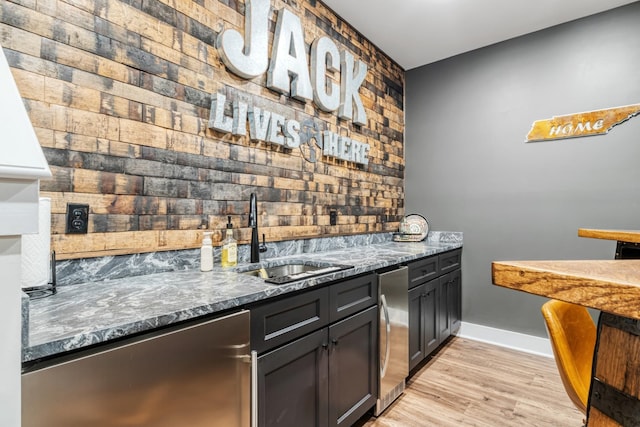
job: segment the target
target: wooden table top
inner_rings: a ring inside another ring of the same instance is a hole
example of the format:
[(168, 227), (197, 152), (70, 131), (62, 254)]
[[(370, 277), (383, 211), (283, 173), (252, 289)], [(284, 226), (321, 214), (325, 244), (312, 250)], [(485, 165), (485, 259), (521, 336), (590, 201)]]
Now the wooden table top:
[(623, 316), (640, 320), (640, 260), (579, 260), (575, 261), (497, 261), (492, 263), (492, 280), (495, 285), (546, 297), (565, 301)]
[(578, 236), (583, 237), (619, 241), (636, 243), (640, 243), (640, 231), (632, 230), (606, 230), (598, 229), (578, 228)]

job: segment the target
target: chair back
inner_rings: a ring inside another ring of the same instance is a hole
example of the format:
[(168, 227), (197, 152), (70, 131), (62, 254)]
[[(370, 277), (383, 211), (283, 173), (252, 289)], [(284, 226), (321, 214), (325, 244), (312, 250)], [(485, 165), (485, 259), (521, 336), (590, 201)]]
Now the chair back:
[(587, 309), (581, 306), (557, 300), (551, 300), (542, 305), (542, 312), (550, 339), (556, 363), (565, 389), (571, 400), (586, 415), (586, 410), (590, 386), (593, 355), (596, 341), (596, 327)]

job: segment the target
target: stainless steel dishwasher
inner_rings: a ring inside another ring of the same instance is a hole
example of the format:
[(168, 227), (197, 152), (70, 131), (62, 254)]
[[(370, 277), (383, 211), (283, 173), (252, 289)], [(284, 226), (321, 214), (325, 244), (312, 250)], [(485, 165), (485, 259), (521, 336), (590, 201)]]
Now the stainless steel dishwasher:
[(398, 397), (402, 394), (405, 388), (405, 381), (409, 371), (409, 362), (408, 347), (409, 343), (408, 324), (409, 319), (408, 308), (408, 267), (404, 266), (391, 270), (378, 273), (380, 310), (379, 337), (380, 358), (379, 397), (376, 404), (375, 415), (379, 415)]
[(219, 426), (249, 427), (251, 419), (251, 389), (250, 314), (245, 310), (216, 319), (173, 329), (115, 346), (79, 356), (22, 375), (22, 427), (83, 427), (148, 426), (159, 427), (192, 426)]

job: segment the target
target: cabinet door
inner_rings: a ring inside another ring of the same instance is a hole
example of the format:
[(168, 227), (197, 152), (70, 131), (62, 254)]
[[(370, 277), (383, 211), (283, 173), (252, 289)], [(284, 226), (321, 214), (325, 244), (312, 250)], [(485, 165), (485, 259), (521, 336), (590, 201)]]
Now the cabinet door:
[(439, 295), (439, 281), (436, 279), (426, 283), (423, 295), (422, 317), (424, 334), (424, 351), (425, 357), (434, 351), (439, 345), (439, 325), (438, 321), (439, 303), (440, 300)]
[(330, 326), (329, 331), (329, 425), (334, 426), (350, 426), (375, 405), (378, 394), (378, 342), (378, 309), (376, 305), (359, 313)]
[(438, 311), (439, 305), (439, 280), (435, 279), (409, 290), (409, 369), (413, 369), (416, 366), (427, 356), (437, 348), (439, 344), (439, 324), (438, 326), (439, 315)]
[(328, 329), (324, 328), (263, 355), (258, 358), (258, 425), (262, 427), (273, 426), (289, 427), (296, 426), (310, 426), (321, 427), (328, 426)]
[(448, 290), (448, 308), (450, 324), (450, 333), (453, 334), (460, 328), (461, 320), (461, 270), (459, 269), (448, 274), (447, 286)]
[(450, 330), (451, 322), (449, 308), (450, 292), (449, 283), (449, 274), (447, 274), (438, 278), (439, 284), (438, 307), (438, 343), (441, 343), (450, 336)]
[(426, 283), (408, 290), (409, 300), (409, 369), (412, 369), (424, 359), (425, 355), (424, 351), (425, 347), (424, 342), (425, 333), (423, 327), (422, 315), (424, 302), (423, 297), (425, 291)]

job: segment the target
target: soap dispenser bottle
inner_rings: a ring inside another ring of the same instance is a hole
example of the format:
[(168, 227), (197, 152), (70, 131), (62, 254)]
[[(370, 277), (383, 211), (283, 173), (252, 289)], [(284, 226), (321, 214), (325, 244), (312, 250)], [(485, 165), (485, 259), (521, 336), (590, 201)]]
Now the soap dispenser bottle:
[(200, 264), (202, 272), (211, 271), (213, 268), (213, 251), (212, 242), (211, 238), (212, 232), (204, 232), (201, 250), (201, 257)]
[(231, 218), (232, 217), (228, 216), (228, 222), (226, 228), (226, 233), (225, 238), (222, 243), (222, 248), (221, 261), (222, 267), (231, 267), (237, 265), (237, 242), (233, 236), (233, 226), (231, 222)]

